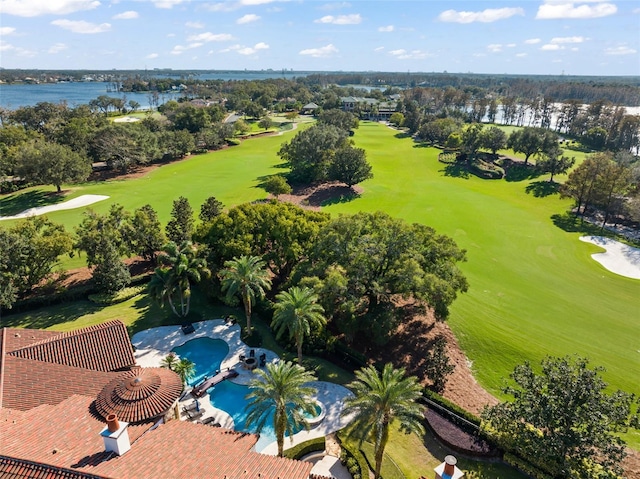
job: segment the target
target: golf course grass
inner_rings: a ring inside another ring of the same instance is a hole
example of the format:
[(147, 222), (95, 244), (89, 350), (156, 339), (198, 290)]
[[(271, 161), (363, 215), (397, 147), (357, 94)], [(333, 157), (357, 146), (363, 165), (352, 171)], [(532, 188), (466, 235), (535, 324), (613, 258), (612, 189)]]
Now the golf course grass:
[[(574, 223), (566, 213), (572, 202), (546, 193), (548, 176), (520, 181), (485, 180), (451, 171), (437, 161), (438, 150), (417, 146), (412, 140), (381, 124), (362, 122), (354, 137), (355, 145), (366, 149), (375, 177), (362, 184), (364, 194), (351, 201), (332, 201), (323, 209), (333, 214), (381, 210), (408, 221), (427, 224), (452, 237), (467, 251), (468, 261), (460, 266), (470, 282), (470, 289), (453, 303), (449, 320), (479, 382), (492, 393), (500, 396), (500, 387), (515, 365), (527, 360), (537, 364), (546, 355), (576, 354), (590, 358), (592, 366), (605, 366), (604, 379), (613, 387), (640, 395), (638, 372), (640, 368), (640, 281), (621, 277), (608, 271), (589, 257), (600, 248), (577, 240), (581, 233), (595, 231)], [(120, 203), (129, 211), (148, 203), (153, 205), (163, 223), (168, 220), (173, 200), (182, 195), (188, 197), (195, 211), (207, 197), (214, 196), (228, 207), (266, 197), (265, 191), (257, 187), (263, 177), (285, 171), (276, 153), (283, 141), (290, 139), (296, 132), (287, 132), (283, 135), (248, 140), (238, 146), (162, 166), (143, 178), (76, 185), (66, 199), (85, 194), (109, 195), (110, 199), (92, 205), (93, 210), (105, 213), (113, 203)], [(65, 224), (70, 231), (80, 222), (83, 209), (49, 213), (50, 220)], [(24, 192), (0, 198), (0, 214), (13, 209)], [(625, 439), (636, 448), (640, 447), (640, 434), (625, 434)], [(83, 265), (84, 258), (64, 261), (67, 267)], [(3, 221), (0, 226), (9, 226), (13, 222)], [(52, 186), (37, 191), (54, 191)]]

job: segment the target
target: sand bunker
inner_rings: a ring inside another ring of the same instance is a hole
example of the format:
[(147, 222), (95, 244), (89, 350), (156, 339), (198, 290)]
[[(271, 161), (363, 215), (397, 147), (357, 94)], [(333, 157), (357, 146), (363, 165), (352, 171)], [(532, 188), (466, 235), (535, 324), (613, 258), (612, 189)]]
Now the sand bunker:
[(5, 220), (20, 219), (44, 214), (55, 211), (73, 209), (83, 207), (109, 198), (109, 196), (97, 195), (83, 195), (62, 203), (47, 206), (31, 208), (13, 216), (0, 216), (0, 221)]
[(592, 258), (601, 264), (610, 271), (616, 274), (635, 279), (640, 279), (640, 249), (632, 247), (609, 238), (598, 236), (584, 236), (579, 238), (582, 241), (594, 244), (605, 249), (606, 253), (597, 253), (592, 255)]

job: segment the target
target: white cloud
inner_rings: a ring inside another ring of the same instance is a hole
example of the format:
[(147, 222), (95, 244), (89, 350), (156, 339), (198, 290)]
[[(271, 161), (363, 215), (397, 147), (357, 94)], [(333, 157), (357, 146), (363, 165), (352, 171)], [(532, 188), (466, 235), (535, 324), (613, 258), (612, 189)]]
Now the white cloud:
[(378, 47), (373, 50), (376, 52), (378, 52), (382, 51), (386, 48), (382, 46)]
[(33, 57), (37, 55), (37, 52), (19, 47), (17, 47), (11, 44), (4, 42), (0, 40), (0, 51), (4, 51), (11, 52), (17, 56), (26, 57)]
[(398, 50), (393, 50), (388, 53), (397, 58), (402, 60), (409, 59), (413, 60), (422, 59), (426, 58), (428, 56), (426, 52), (419, 50), (406, 51), (405, 49), (396, 49)]
[(187, 40), (191, 42), (211, 42), (215, 41), (216, 42), (229, 41), (233, 39), (232, 35), (227, 33), (215, 34), (211, 32), (204, 32), (204, 33), (188, 36)]
[(565, 48), (560, 45), (556, 44), (544, 44), (540, 49), (544, 51), (557, 51)]
[(66, 30), (71, 31), (75, 33), (86, 34), (93, 34), (106, 32), (110, 30), (112, 26), (108, 23), (96, 24), (90, 22), (84, 21), (75, 21), (64, 19), (51, 21), (51, 24), (58, 26)]
[(314, 20), (314, 23), (332, 24), (339, 25), (345, 25), (360, 24), (362, 20), (361, 14), (351, 14), (347, 15), (340, 15), (336, 16), (330, 15), (325, 16), (319, 19)]
[(389, 25), (387, 26), (383, 26), (378, 28), (378, 31), (381, 32), (393, 32), (395, 28), (393, 25)]
[(165, 9), (171, 9), (175, 6), (185, 2), (187, 0), (151, 0), (151, 1), (155, 6), (156, 8)]
[(261, 17), (257, 15), (253, 14), (247, 14), (236, 20), (237, 25), (238, 24), (246, 24), (254, 22), (260, 19)]
[(488, 23), (506, 19), (516, 15), (524, 16), (524, 10), (521, 8), (508, 8), (495, 9), (487, 9), (478, 12), (447, 10), (441, 13), (438, 17), (440, 21), (445, 22), (460, 23), (464, 24), (476, 22)]
[(201, 46), (205, 44), (201, 42), (195, 42), (185, 46), (181, 45), (176, 45), (171, 52), (171, 54), (175, 55), (179, 55), (188, 50), (200, 47)]
[(238, 49), (238, 53), (244, 55), (251, 55), (256, 53), (260, 50), (262, 50), (269, 49), (269, 45), (263, 42), (261, 42), (251, 47), (245, 47)]
[(49, 48), (48, 51), (49, 54), (56, 54), (67, 49), (68, 47), (66, 44), (62, 43), (56, 43)]
[(159, 57), (159, 54), (157, 53), (152, 53), (148, 55), (144, 58), (149, 59), (154, 59)]
[(135, 19), (139, 17), (139, 16), (138, 12), (134, 11), (126, 11), (119, 14), (113, 16), (112, 18), (118, 20), (124, 20)]
[(96, 0), (2, 0), (0, 3), (0, 13), (5, 14), (27, 17), (31, 17), (50, 14), (57, 15), (64, 15), (80, 11), (95, 9), (101, 4)]
[(633, 10), (632, 13), (635, 14), (640, 14), (640, 8), (637, 8)]
[(587, 38), (580, 36), (575, 36), (571, 37), (555, 37), (551, 39), (550, 43), (553, 44), (567, 44), (582, 43), (587, 40)]
[(533, 39), (528, 39), (523, 42), (526, 44), (537, 44), (541, 42), (541, 39), (539, 38), (531, 38)]
[(501, 44), (489, 44), (486, 49), (493, 53), (501, 52), (503, 47), (503, 45)]
[(347, 2), (335, 2), (333, 3), (328, 3), (323, 5), (318, 8), (321, 10), (337, 10), (351, 7), (351, 4)]
[(17, 30), (13, 27), (0, 27), (0, 35), (3, 36), (7, 36), (12, 34)]
[(325, 58), (331, 56), (339, 51), (332, 43), (323, 47), (307, 49), (302, 50), (298, 53), (301, 55), (308, 55), (315, 58)]
[(527, 53), (518, 53), (517, 52), (516, 57), (520, 58), (528, 56), (527, 55)]
[(236, 10), (243, 7), (250, 6), (264, 5), (276, 2), (285, 2), (290, 0), (239, 0), (237, 1), (224, 1), (216, 3), (205, 3), (203, 7), (211, 11), (225, 11), (227, 12)]
[(637, 53), (637, 50), (625, 45), (625, 46), (612, 47), (610, 48), (605, 49), (604, 53), (607, 55), (628, 55)]
[[(539, 6), (535, 19), (580, 19), (599, 18), (615, 14), (618, 8), (614, 4), (597, 0), (589, 2), (589, 0), (580, 0), (579, 2), (551, 0)], [(586, 3), (595, 3), (593, 6)]]
[(186, 22), (185, 25), (187, 28), (194, 29), (201, 29), (205, 27), (204, 23), (200, 22)]

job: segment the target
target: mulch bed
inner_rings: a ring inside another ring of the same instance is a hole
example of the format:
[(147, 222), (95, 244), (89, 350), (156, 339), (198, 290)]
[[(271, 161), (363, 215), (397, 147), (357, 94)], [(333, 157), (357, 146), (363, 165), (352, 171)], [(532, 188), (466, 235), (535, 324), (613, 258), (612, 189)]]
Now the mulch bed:
[(500, 453), (498, 449), (493, 447), (476, 435), (468, 433), (429, 408), (424, 415), (430, 428), (436, 437), (444, 444), (455, 451), (469, 456), (482, 457), (499, 457)]

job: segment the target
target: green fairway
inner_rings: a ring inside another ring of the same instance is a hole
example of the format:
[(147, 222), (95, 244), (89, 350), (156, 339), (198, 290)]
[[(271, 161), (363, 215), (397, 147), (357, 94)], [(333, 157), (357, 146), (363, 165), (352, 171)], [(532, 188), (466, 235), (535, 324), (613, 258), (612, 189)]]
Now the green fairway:
[(606, 366), (605, 378), (613, 386), (638, 394), (640, 389), (635, 372), (640, 370), (639, 338), (640, 334), (640, 282), (610, 273), (589, 257), (600, 248), (578, 241), (580, 233), (565, 231), (554, 224), (552, 217), (564, 213), (570, 205), (570, 200), (560, 200), (557, 195), (538, 197), (527, 193), (527, 186), (536, 180), (517, 182), (482, 180), (474, 176), (465, 177), (445, 176), (444, 165), (437, 161), (437, 149), (416, 148), (412, 140), (395, 138), (396, 132), (378, 124), (362, 123), (355, 137), (357, 146), (366, 148), (376, 176), (362, 185), (366, 191), (353, 202), (329, 205), (326, 210), (332, 213), (381, 210), (413, 222), (425, 223), (454, 238), (468, 253), (468, 262), (461, 266), (469, 280), (470, 290), (454, 303), (449, 321), (470, 360), (478, 381), (497, 395), (503, 380), (516, 365), (526, 360), (537, 362), (546, 355), (580, 354), (591, 358), (592, 364)]
[[(527, 360), (537, 363), (546, 355), (577, 354), (590, 357), (592, 364), (606, 367), (605, 379), (614, 387), (640, 394), (637, 373), (640, 369), (640, 282), (610, 273), (589, 256), (600, 248), (579, 241), (580, 229), (568, 225), (563, 214), (572, 203), (555, 195), (538, 197), (533, 194), (547, 177), (522, 181), (482, 180), (474, 176), (448, 176), (444, 165), (437, 161), (438, 149), (417, 147), (410, 138), (395, 138), (398, 132), (380, 124), (363, 122), (354, 137), (356, 145), (366, 149), (375, 177), (362, 184), (365, 193), (352, 201), (328, 205), (325, 210), (334, 214), (383, 210), (396, 217), (433, 226), (440, 232), (451, 236), (467, 251), (468, 261), (461, 266), (469, 280), (470, 290), (454, 302), (449, 321), (470, 361), (478, 381), (493, 393), (499, 395), (500, 386), (515, 365)], [(164, 223), (168, 220), (173, 200), (182, 194), (187, 197), (196, 211), (207, 197), (213, 195), (228, 207), (266, 197), (265, 191), (257, 187), (262, 177), (283, 171), (276, 153), (282, 142), (291, 138), (295, 132), (288, 132), (283, 135), (248, 140), (238, 146), (162, 166), (143, 178), (79, 185), (66, 199), (85, 194), (109, 195), (111, 199), (92, 205), (96, 211), (105, 212), (116, 201), (131, 210), (150, 202)], [(51, 220), (64, 223), (70, 230), (81, 221), (82, 209), (49, 214)], [(3, 208), (11, 209), (11, 203), (20, 201), (20, 195), (1, 198)], [(626, 437), (633, 445), (640, 446), (640, 435)]]

